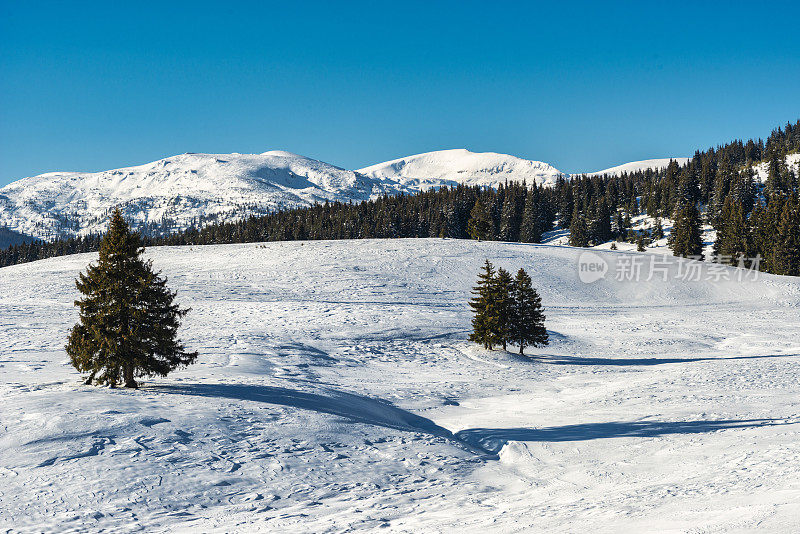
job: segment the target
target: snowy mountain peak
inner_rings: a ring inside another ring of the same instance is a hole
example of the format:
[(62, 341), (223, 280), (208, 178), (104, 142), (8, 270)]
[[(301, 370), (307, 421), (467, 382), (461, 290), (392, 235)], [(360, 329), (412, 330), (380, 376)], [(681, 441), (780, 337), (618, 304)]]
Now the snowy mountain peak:
[(581, 173), (575, 174), (599, 175), (607, 174), (610, 175), (620, 175), (623, 173), (632, 173), (649, 169), (656, 170), (668, 167), (670, 161), (675, 160), (680, 167), (689, 162), (691, 158), (683, 157), (675, 157), (673, 158), (662, 158), (643, 160), (630, 162), (603, 170), (586, 173)]
[(496, 186), (507, 181), (525, 181), (530, 184), (551, 185), (559, 178), (566, 175), (554, 167), (544, 162), (524, 159), (511, 155), (489, 152), (478, 153), (463, 149), (450, 149), (419, 154), (389, 161), (364, 168), (357, 171), (371, 178), (396, 181), (404, 186), (419, 189), (461, 184), (472, 185)]

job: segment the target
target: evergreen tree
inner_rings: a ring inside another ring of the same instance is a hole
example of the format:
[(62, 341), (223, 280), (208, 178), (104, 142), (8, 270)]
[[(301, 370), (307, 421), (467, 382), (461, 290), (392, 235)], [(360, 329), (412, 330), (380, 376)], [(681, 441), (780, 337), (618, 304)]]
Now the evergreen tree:
[(795, 276), (800, 276), (800, 211), (796, 197), (793, 194), (785, 203), (781, 216), (774, 256), (775, 270), (776, 274)]
[(717, 261), (727, 263), (738, 266), (740, 257), (744, 258), (750, 256), (752, 247), (751, 231), (747, 220), (744, 214), (744, 207), (732, 194), (727, 197), (723, 206), (717, 230), (717, 235), (714, 245), (714, 254)]
[(670, 247), (676, 256), (691, 257), (702, 256), (703, 248), (702, 235), (701, 231), (702, 225), (700, 218), (699, 212), (694, 204), (688, 203), (680, 210), (674, 223), (670, 241)]
[(596, 244), (604, 243), (612, 239), (611, 217), (610, 210), (605, 199), (602, 199), (597, 207), (596, 214), (592, 222), (591, 235), (592, 240)]
[(589, 233), (585, 217), (576, 208), (574, 213), (571, 218), (572, 222), (570, 229), (569, 245), (576, 247), (589, 247)]
[(80, 311), (80, 322), (73, 327), (66, 348), (73, 365), (78, 371), (90, 373), (86, 384), (94, 382), (114, 387), (123, 380), (125, 387), (137, 387), (135, 376), (165, 376), (175, 368), (193, 363), (198, 353), (187, 352), (176, 336), (181, 320), (190, 310), (180, 308), (174, 301), (176, 294), (166, 287), (166, 279), (152, 269), (152, 263), (141, 258), (143, 251), (139, 234), (131, 232), (118, 209), (111, 215), (110, 228), (100, 243), (99, 259), (97, 265), (89, 265), (86, 274), (80, 273), (76, 285), (83, 298), (75, 302)]
[(652, 235), (652, 239), (656, 241), (661, 240), (664, 236), (664, 232), (662, 223), (660, 218), (656, 218), (655, 225)]
[(498, 319), (495, 334), (499, 340), (504, 350), (506, 350), (507, 343), (510, 339), (512, 328), (511, 328), (515, 310), (512, 296), (513, 280), (508, 271), (502, 268), (498, 268), (497, 275), (494, 286), (495, 300)]
[(644, 238), (642, 233), (638, 233), (636, 241), (637, 249), (638, 252), (645, 252), (645, 247)]
[(499, 234), (500, 241), (518, 241), (520, 232), (520, 220), (517, 203), (508, 187), (506, 187), (506, 196), (502, 207)]
[(493, 346), (502, 342), (497, 333), (501, 330), (496, 299), (496, 274), (492, 264), (486, 259), (483, 270), (479, 275), (477, 284), (472, 291), (474, 296), (469, 302), (474, 314), (472, 321), (473, 331), (469, 337), (470, 341), (478, 343), (491, 351)]
[(526, 197), (525, 203), (522, 216), (520, 231), (520, 241), (527, 243), (541, 243), (542, 231), (541, 222), (543, 218), (539, 205), (532, 190)]
[(767, 195), (784, 195), (788, 193), (790, 189), (788, 174), (788, 170), (783, 155), (776, 150), (772, 150), (769, 159), (767, 168), (768, 174), (765, 187)]
[(470, 218), (468, 222), (468, 231), (470, 238), (478, 240), (487, 239), (491, 234), (492, 228), (492, 224), (488, 209), (485, 206), (479, 198), (474, 205), (470, 213)]
[(521, 268), (514, 279), (511, 291), (511, 295), (513, 306), (513, 312), (509, 338), (512, 343), (519, 344), (520, 354), (524, 354), (524, 347), (529, 346), (543, 346), (548, 344), (548, 335), (544, 325), (545, 317), (542, 310), (541, 299), (537, 292), (532, 286), (531, 277)]

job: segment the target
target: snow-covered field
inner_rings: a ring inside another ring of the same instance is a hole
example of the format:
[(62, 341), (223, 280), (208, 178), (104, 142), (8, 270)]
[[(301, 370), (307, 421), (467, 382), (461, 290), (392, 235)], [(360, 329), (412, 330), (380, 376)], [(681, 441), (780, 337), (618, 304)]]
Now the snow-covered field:
[[(632, 259), (656, 256), (592, 250), (610, 266), (606, 278), (588, 285), (578, 281), (577, 260), (586, 250), (552, 246), (433, 239), (281, 243), (151, 249), (148, 253), (167, 274), (182, 303), (193, 307), (181, 335), (190, 348), (200, 351), (199, 364), (133, 391), (82, 386), (62, 348), (75, 317), (73, 278), (95, 255), (69, 256), (0, 270), (0, 531), (309, 532), (375, 530), (410, 532), (794, 532), (800, 531), (800, 280), (766, 275), (740, 282), (733, 269), (717, 281), (704, 280), (720, 267), (702, 263), (701, 282), (675, 278), (691, 264), (667, 257), (666, 280), (616, 281), (615, 270)], [(527, 358), (478, 348), (465, 341), (469, 327), (468, 292), (485, 257), (510, 270), (526, 267), (543, 296), (552, 344)]]

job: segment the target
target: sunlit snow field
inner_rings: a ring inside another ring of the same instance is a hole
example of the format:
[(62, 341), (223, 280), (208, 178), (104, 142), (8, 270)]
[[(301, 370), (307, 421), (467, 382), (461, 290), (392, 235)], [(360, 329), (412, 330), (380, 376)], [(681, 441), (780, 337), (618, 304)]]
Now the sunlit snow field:
[[(182, 304), (193, 307), (180, 334), (189, 348), (200, 352), (198, 364), (163, 379), (146, 379), (139, 391), (82, 386), (63, 349), (69, 329), (76, 322), (74, 277), (95, 255), (77, 255), (0, 269), (0, 531), (303, 532), (382, 530), (409, 532), (800, 532), (800, 280), (762, 275), (755, 281), (684, 281), (675, 278), (679, 261), (671, 257), (668, 280), (615, 281), (614, 273), (590, 285), (578, 281), (577, 262), (582, 250), (566, 247), (429, 239), (408, 239), (153, 248), (147, 253), (168, 277)], [(542, 294), (552, 345), (530, 351), (532, 358), (483, 349), (465, 341), (470, 327), (469, 290), (485, 257), (511, 271), (524, 267)], [(593, 251), (612, 264), (629, 253)]]

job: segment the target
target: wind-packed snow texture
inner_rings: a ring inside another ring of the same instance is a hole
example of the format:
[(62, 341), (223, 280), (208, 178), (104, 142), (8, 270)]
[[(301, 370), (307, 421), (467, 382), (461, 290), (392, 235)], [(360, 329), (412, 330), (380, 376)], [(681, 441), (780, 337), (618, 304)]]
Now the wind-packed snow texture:
[[(163, 379), (146, 380), (138, 392), (83, 386), (63, 350), (68, 330), (76, 322), (74, 278), (96, 255), (69, 256), (0, 269), (0, 531), (315, 532), (387, 531), (396, 532), (798, 532), (800, 524), (800, 281), (766, 274), (739, 281), (736, 269), (664, 257), (655, 275), (644, 266), (639, 282), (616, 279), (621, 266), (656, 255), (493, 242), (407, 239), (152, 248), (147, 253), (178, 291), (178, 301), (193, 308), (181, 333), (189, 348), (200, 352), (198, 364)], [(542, 295), (552, 344), (523, 357), (468, 344), (470, 288), (485, 257), (513, 272), (524, 266)], [(578, 280), (577, 261), (584, 253), (609, 265), (606, 277), (588, 285)], [(691, 266), (699, 268), (699, 282), (679, 278)]]

